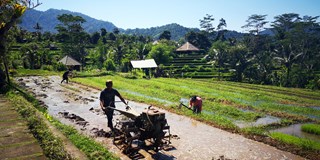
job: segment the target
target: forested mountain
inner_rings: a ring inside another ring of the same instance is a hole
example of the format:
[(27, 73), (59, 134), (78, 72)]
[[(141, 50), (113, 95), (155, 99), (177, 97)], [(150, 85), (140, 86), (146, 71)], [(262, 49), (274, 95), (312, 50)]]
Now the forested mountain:
[(49, 32), (56, 33), (57, 31), (54, 27), (60, 23), (58, 19), (57, 18), (58, 15), (67, 14), (71, 14), (75, 16), (80, 16), (86, 20), (86, 21), (83, 25), (83, 27), (87, 32), (92, 33), (96, 31), (100, 31), (101, 28), (105, 28), (107, 31), (111, 32), (116, 26), (110, 22), (95, 19), (81, 13), (73, 12), (66, 10), (48, 9), (50, 10), (44, 11), (46, 12), (35, 10), (27, 10), (21, 19), (21, 23), (20, 26), (24, 29), (28, 30), (29, 31), (35, 31), (35, 29), (33, 28), (36, 24), (37, 22), (42, 28), (42, 32)]
[[(66, 10), (50, 9), (46, 11), (31, 10), (27, 10), (21, 19), (21, 23), (19, 24), (22, 28), (32, 32), (35, 31), (34, 26), (38, 23), (42, 28), (42, 32), (48, 32), (57, 33), (55, 26), (60, 23), (57, 18), (58, 15), (67, 14), (71, 14), (75, 16), (79, 16), (83, 17), (86, 21), (83, 25), (83, 27), (87, 33), (100, 32), (100, 28), (105, 28), (108, 32), (112, 32), (114, 28), (118, 27), (111, 23), (111, 22), (99, 20), (93, 18), (81, 13), (73, 12)], [(154, 38), (154, 39), (158, 39), (159, 35), (165, 31), (170, 31), (172, 40), (178, 40), (183, 37), (184, 37), (187, 32), (194, 31), (196, 32), (201, 31), (197, 28), (187, 28), (175, 23), (171, 24), (160, 26), (154, 27), (142, 29), (143, 28), (129, 29), (125, 30), (120, 28), (119, 27), (120, 32), (127, 34), (136, 35), (150, 36)], [(226, 37), (240, 37), (243, 35), (235, 31), (230, 31), (226, 33)]]
[(170, 31), (172, 40), (178, 40), (182, 37), (187, 33), (191, 31), (195, 31), (196, 32), (201, 31), (197, 28), (187, 28), (175, 23), (171, 24), (168, 24), (163, 26), (157, 27), (153, 27), (145, 29), (140, 29), (138, 28), (134, 29), (130, 29), (124, 30), (124, 33), (127, 34), (143, 35), (147, 35), (153, 37), (157, 39), (165, 30)]

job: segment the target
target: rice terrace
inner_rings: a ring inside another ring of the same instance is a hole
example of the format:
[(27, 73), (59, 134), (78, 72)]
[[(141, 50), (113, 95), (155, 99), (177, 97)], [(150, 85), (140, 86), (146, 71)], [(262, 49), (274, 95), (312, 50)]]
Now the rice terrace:
[(70, 4), (64, 1), (34, 0), (1, 0), (0, 5), (0, 160), (26, 159), (79, 160), (139, 159), (156, 160), (301, 160), (320, 160), (320, 32), (319, 11), (320, 1), (299, 2), (286, 0), (252, 1), (241, 0), (232, 2), (226, 1), (205, 0), (200, 2), (178, 0), (174, 1), (167, 0), (151, 2), (146, 0), (136, 1), (81, 1)]

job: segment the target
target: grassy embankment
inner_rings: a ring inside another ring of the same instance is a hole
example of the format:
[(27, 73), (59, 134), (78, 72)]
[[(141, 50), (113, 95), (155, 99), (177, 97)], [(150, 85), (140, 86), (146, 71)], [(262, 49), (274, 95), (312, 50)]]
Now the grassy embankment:
[(32, 103), (28, 102), (23, 96), (17, 94), (10, 90), (7, 94), (8, 100), (9, 98), (11, 102), (15, 107), (16, 109), (23, 118), (26, 119), (28, 126), (31, 132), (38, 141), (44, 152), (45, 156), (49, 158), (50, 159), (71, 159), (71, 156), (69, 155), (68, 154), (63, 146), (62, 141), (58, 138), (54, 136), (52, 132), (48, 129), (48, 127), (45, 123), (45, 117), (34, 107)]

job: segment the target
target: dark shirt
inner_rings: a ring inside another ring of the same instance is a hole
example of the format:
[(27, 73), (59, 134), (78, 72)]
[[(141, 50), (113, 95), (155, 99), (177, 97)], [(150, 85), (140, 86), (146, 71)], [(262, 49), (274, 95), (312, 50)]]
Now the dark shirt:
[(103, 103), (105, 108), (106, 107), (108, 106), (115, 107), (115, 96), (116, 96), (120, 97), (120, 93), (115, 89), (111, 88), (113, 89), (109, 90), (107, 88), (103, 90), (100, 94), (100, 99)]
[(70, 71), (66, 71), (63, 75), (63, 78), (68, 78), (68, 75)]

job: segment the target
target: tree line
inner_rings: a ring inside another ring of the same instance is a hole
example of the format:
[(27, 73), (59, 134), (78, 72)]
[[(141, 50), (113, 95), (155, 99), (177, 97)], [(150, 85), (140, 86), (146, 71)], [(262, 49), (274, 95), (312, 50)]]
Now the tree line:
[[(242, 38), (230, 37), (226, 38), (227, 29), (227, 23), (225, 19), (221, 18), (217, 27), (213, 25), (215, 18), (211, 15), (207, 15), (199, 20), (201, 32), (192, 31), (187, 33), (183, 38), (178, 41), (171, 40), (171, 31), (164, 31), (157, 41), (147, 36), (129, 35), (123, 34), (116, 28), (111, 31), (101, 28), (100, 32), (87, 33), (81, 25), (86, 21), (82, 17), (64, 14), (57, 17), (60, 22), (56, 27), (57, 33), (41, 32), (42, 27), (36, 23), (34, 27), (37, 32), (27, 32), (14, 25), (26, 9), (34, 7), (38, 4), (32, 5), (31, 1), (16, 1), (1, 1), (0, 5), (1, 9), (0, 36), (1, 70), (5, 70), (8, 76), (9, 69), (27, 68), (32, 69), (65, 70), (65, 67), (57, 62), (67, 54), (82, 63), (83, 70), (90, 70), (94, 69), (127, 72), (131, 70), (130, 60), (139, 60), (153, 58), (158, 64), (167, 65), (175, 57), (180, 56), (174, 51), (177, 47), (188, 41), (202, 50), (202, 54), (207, 55), (209, 63), (214, 63), (213, 67), (218, 68), (218, 73), (230, 72), (232, 81), (292, 87), (305, 87), (315, 89), (320, 89), (320, 52), (320, 28), (317, 16), (303, 16), (293, 13), (288, 13), (276, 16), (273, 22), (266, 22), (266, 15), (250, 15), (243, 26), (248, 32)], [(271, 23), (273, 35), (261, 34), (267, 23)]]

